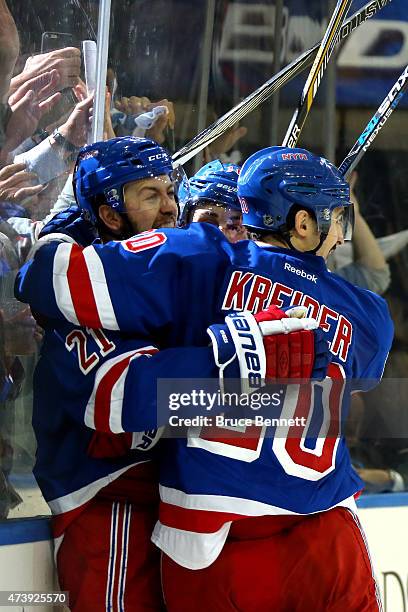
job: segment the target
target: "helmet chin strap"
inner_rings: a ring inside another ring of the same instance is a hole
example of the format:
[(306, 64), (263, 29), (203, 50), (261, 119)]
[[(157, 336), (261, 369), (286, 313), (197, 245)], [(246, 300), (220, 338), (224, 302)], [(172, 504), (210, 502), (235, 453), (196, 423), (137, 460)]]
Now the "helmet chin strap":
[(328, 235), (327, 233), (320, 232), (320, 239), (318, 245), (313, 249), (307, 250), (305, 251), (301, 251), (294, 246), (291, 241), (290, 234), (289, 232), (283, 232), (285, 233), (281, 233), (281, 235), (284, 240), (292, 250), (303, 253), (308, 254), (316, 254), (317, 252), (321, 247), (326, 239)]

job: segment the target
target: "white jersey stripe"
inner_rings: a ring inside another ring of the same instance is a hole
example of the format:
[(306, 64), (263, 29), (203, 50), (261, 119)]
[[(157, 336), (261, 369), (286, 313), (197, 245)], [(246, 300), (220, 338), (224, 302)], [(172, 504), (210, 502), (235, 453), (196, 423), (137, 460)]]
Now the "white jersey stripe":
[(54, 256), (53, 271), (53, 287), (57, 304), (58, 307), (66, 319), (75, 325), (79, 325), (79, 322), (76, 316), (68, 281), (67, 273), (70, 261), (70, 258), (73, 245), (68, 243), (63, 243), (58, 246)]
[(110, 548), (108, 564), (106, 599), (106, 608), (107, 612), (112, 612), (113, 604), (113, 591), (115, 575), (116, 553), (116, 545), (118, 526), (118, 517), (119, 503), (115, 501), (112, 505), (111, 525), (110, 536)]
[(348, 508), (348, 509), (354, 520), (359, 530), (363, 540), (366, 549), (370, 564), (371, 568), (372, 576), (375, 586), (376, 598), (379, 612), (383, 612), (383, 608), (378, 583), (375, 574), (374, 568), (370, 551), (368, 543), (365, 532), (363, 528), (356, 512)]
[[(282, 515), (302, 515), (298, 513), (289, 510), (258, 501), (243, 498), (220, 495), (191, 494), (187, 494), (182, 491), (160, 485), (159, 489), (161, 501), (168, 504), (187, 509), (237, 514), (247, 516)], [(338, 506), (346, 507), (355, 510), (356, 506), (353, 495), (329, 508), (319, 510), (318, 512), (322, 512)]]
[(119, 330), (119, 328), (111, 300), (102, 263), (97, 253), (93, 247), (88, 247), (83, 250), (83, 255), (88, 271), (91, 284), (96, 305), (99, 317), (103, 328), (111, 330)]
[[(130, 356), (139, 357), (146, 351), (158, 351), (154, 346), (148, 346), (135, 350), (126, 352), (116, 356), (108, 360), (99, 367), (95, 377), (94, 386), (85, 411), (84, 420), (85, 424), (90, 428), (95, 429), (95, 401), (97, 392), (100, 384), (104, 377), (112, 367)], [(128, 366), (112, 389), (110, 401), (110, 413), (109, 420), (110, 426), (116, 428), (111, 431), (118, 434), (124, 431), (122, 427), (122, 414), (124, 385), (128, 371)]]
[[(86, 425), (95, 430), (95, 401), (97, 392), (100, 384), (104, 377), (109, 371), (114, 366), (128, 357), (134, 354), (135, 350), (132, 350), (114, 357), (108, 360), (100, 366), (96, 374), (94, 382), (94, 386), (86, 407), (84, 419)], [(113, 433), (120, 433), (124, 431), (121, 427), (119, 430)], [(112, 419), (111, 413), (110, 416), (109, 421), (113, 420), (117, 422), (119, 419)], [(112, 395), (111, 398), (111, 405), (110, 412), (112, 412)], [(121, 424), (121, 414), (119, 418)], [(122, 407), (120, 404), (120, 413)]]
[(177, 563), (183, 567), (193, 570), (202, 569), (212, 564), (217, 558), (222, 550), (229, 533), (231, 522), (226, 522), (216, 533), (194, 533), (162, 525), (160, 521), (157, 521), (153, 531), (151, 539), (154, 544)]
[[(226, 521), (222, 523), (217, 531), (209, 532), (198, 532), (190, 531), (185, 528), (165, 525), (161, 521), (157, 521), (151, 538), (154, 544), (181, 566), (194, 570), (206, 568), (217, 559), (222, 550), (230, 529), (231, 521)], [(209, 514), (217, 511), (252, 516), (299, 515), (297, 513), (259, 502), (237, 498), (212, 495), (188, 495), (180, 491), (160, 486), (160, 492), (162, 500), (180, 507), (198, 510), (208, 510)], [(356, 510), (354, 497), (350, 497), (335, 506)]]
[(93, 482), (79, 489), (61, 497), (51, 500), (47, 502), (53, 514), (56, 515), (68, 512), (83, 505), (85, 503), (90, 500), (103, 488), (118, 478), (128, 470), (137, 465), (140, 465), (149, 461), (150, 460), (145, 460), (132, 463)]
[(125, 385), (130, 363), (132, 360), (141, 356), (140, 354), (136, 353), (130, 360), (128, 365), (122, 373), (112, 388), (110, 403), (110, 415), (109, 422), (110, 430), (114, 433), (123, 433), (124, 431), (122, 424), (122, 415), (123, 401), (125, 390)]
[(125, 607), (124, 602), (126, 587), (126, 577), (128, 558), (128, 550), (130, 526), (131, 512), (132, 505), (128, 503), (125, 506), (122, 535), (122, 554), (119, 575), (118, 604), (119, 612), (125, 612)]

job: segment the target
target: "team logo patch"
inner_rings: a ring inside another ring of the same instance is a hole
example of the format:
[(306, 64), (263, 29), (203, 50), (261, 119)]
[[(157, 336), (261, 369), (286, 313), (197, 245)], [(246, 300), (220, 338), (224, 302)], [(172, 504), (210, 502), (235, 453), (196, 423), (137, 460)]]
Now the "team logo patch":
[(226, 168), (226, 171), (229, 172), (235, 172), (239, 175), (241, 171), (241, 168), (237, 168), (232, 165), (228, 165)]
[(241, 209), (244, 214), (248, 214), (249, 212), (249, 208), (245, 198), (241, 197), (239, 197), (239, 201), (241, 206)]
[(78, 157), (78, 161), (83, 161), (88, 159), (97, 157), (99, 155), (99, 151), (97, 150), (93, 150), (85, 152)]
[(118, 190), (114, 188), (110, 190), (109, 190), (105, 193), (107, 201), (111, 204), (113, 205), (117, 204), (120, 200), (120, 196)]
[(283, 161), (300, 160), (308, 161), (308, 157), (307, 154), (303, 153), (283, 153), (281, 156)]

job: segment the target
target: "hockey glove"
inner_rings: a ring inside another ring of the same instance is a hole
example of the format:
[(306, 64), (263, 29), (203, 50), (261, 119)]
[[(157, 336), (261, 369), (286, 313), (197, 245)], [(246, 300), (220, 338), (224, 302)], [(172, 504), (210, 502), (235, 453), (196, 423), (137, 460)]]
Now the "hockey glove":
[(44, 226), (39, 235), (39, 239), (46, 237), (57, 239), (59, 238), (58, 234), (62, 234), (71, 238), (78, 244), (82, 246), (88, 246), (96, 239), (97, 235), (96, 230), (92, 224), (81, 216), (81, 211), (77, 205), (73, 205), (68, 208), (58, 213)]
[(241, 390), (249, 393), (261, 387), (268, 381), (279, 379), (306, 379), (313, 378), (319, 380), (325, 378), (330, 358), (328, 345), (315, 319), (304, 317), (305, 310), (301, 308), (292, 309), (286, 313), (274, 306), (272, 306), (254, 316), (246, 311), (229, 314), (225, 319), (225, 324), (216, 324), (209, 327), (207, 331), (211, 337), (215, 360), (220, 372), (220, 382), (223, 390), (225, 379), (238, 377), (243, 381)]
[(328, 343), (325, 339), (324, 331), (319, 328), (316, 319), (306, 318), (306, 307), (293, 307), (284, 311), (275, 306), (270, 306), (267, 310), (262, 311), (254, 316), (262, 331), (267, 361), (266, 378), (271, 379), (310, 379), (323, 380), (326, 376), (328, 366), (331, 360)]

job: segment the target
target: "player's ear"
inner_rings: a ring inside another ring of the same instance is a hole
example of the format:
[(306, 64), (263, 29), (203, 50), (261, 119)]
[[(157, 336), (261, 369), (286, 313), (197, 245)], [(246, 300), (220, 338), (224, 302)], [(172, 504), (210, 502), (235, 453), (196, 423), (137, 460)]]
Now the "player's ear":
[(123, 222), (121, 215), (117, 212), (112, 209), (109, 205), (103, 204), (98, 208), (99, 217), (104, 224), (109, 229), (114, 232), (121, 232), (122, 228)]
[(305, 210), (300, 210), (295, 214), (294, 225), (294, 229), (300, 237), (305, 237), (307, 234), (311, 226), (312, 219), (309, 213)]

